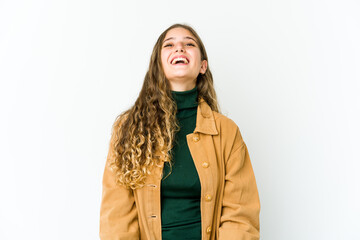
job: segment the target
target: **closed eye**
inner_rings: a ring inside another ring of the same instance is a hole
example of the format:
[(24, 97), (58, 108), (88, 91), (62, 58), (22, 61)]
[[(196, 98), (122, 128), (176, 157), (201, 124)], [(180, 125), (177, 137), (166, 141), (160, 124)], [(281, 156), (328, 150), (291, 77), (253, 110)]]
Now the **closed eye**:
[[(194, 44), (190, 43), (189, 43), (185, 45), (196, 46)], [(168, 44), (164, 45), (164, 47), (171, 46), (173, 45), (171, 44)]]

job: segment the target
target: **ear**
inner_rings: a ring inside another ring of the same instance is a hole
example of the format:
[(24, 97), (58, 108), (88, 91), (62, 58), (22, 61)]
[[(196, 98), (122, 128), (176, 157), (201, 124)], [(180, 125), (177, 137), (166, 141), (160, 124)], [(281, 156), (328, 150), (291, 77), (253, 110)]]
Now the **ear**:
[(203, 74), (206, 72), (207, 68), (207, 60), (203, 60), (201, 64), (200, 73)]

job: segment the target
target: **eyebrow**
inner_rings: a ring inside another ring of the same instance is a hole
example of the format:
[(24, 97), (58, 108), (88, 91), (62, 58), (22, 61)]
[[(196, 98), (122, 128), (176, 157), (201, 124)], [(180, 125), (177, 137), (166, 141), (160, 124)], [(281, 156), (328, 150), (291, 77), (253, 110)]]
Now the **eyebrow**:
[[(197, 44), (197, 42), (194, 38), (187, 36), (183, 38), (186, 39), (190, 39), (196, 42)], [(166, 39), (162, 42), (164, 43), (164, 42), (175, 38), (173, 37), (171, 37)]]

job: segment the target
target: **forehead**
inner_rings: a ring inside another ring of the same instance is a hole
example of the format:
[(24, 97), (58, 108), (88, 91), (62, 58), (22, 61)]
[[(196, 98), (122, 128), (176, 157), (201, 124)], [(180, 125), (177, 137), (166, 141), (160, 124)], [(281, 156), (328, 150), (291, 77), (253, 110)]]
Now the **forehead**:
[(174, 28), (169, 30), (165, 36), (164, 40), (165, 40), (171, 37), (172, 38), (176, 38), (174, 39), (180, 38), (182, 39), (187, 36), (192, 38), (196, 40), (195, 36), (192, 35), (190, 31), (184, 28), (178, 27), (179, 28)]

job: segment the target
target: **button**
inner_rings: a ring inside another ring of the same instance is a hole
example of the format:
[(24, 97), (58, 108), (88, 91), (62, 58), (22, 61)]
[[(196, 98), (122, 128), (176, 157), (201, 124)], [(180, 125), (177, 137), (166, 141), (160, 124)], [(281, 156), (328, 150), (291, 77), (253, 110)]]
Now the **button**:
[(193, 139), (194, 143), (195, 142), (199, 141), (199, 137), (198, 136), (194, 136)]
[(207, 201), (211, 201), (212, 200), (212, 196), (210, 194), (206, 194), (205, 197), (206, 202)]
[(206, 230), (207, 233), (210, 233), (212, 229), (211, 230), (211, 226), (208, 226)]
[(203, 168), (208, 168), (209, 167), (209, 163), (207, 162), (203, 162), (202, 165)]

